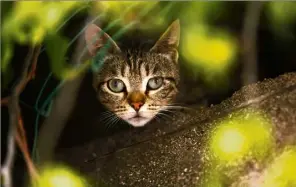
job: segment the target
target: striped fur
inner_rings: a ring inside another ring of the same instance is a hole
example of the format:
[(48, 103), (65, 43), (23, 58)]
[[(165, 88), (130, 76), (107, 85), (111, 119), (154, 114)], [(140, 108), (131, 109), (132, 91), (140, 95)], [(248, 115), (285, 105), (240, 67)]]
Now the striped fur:
[[(177, 54), (177, 49), (179, 42), (179, 22), (175, 21), (160, 38), (150, 51), (124, 51), (118, 50), (117, 52), (107, 53), (103, 60), (103, 62), (100, 71), (94, 73), (93, 84), (94, 89), (97, 91), (97, 97), (110, 111), (114, 112), (117, 116), (136, 127), (144, 125), (152, 119), (162, 110), (166, 108), (166, 106), (172, 103), (177, 93), (177, 87), (179, 80), (179, 74)], [(128, 98), (136, 92), (145, 95), (145, 102), (138, 112), (132, 108)], [(116, 78), (124, 82), (126, 88), (123, 92), (117, 93), (112, 92), (107, 86), (108, 81)], [(161, 87), (155, 90), (149, 90), (147, 86), (149, 79), (154, 77), (162, 77), (164, 81)], [(115, 45), (115, 49), (119, 48)]]

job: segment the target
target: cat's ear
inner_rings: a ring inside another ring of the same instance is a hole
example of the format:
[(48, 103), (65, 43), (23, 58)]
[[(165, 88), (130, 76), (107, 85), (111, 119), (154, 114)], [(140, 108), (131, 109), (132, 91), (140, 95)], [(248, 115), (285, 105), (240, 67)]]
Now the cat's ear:
[(179, 18), (172, 23), (162, 35), (156, 43), (151, 49), (150, 51), (153, 52), (160, 53), (175, 61), (179, 60), (178, 59), (178, 50), (180, 35), (180, 25)]
[(85, 32), (85, 38), (87, 47), (89, 52), (91, 56), (94, 56), (97, 52), (100, 49), (106, 45), (110, 45), (108, 46), (108, 52), (115, 53), (117, 53), (121, 51), (120, 49), (112, 38), (99, 27), (97, 25), (93, 24), (89, 24), (86, 29)]

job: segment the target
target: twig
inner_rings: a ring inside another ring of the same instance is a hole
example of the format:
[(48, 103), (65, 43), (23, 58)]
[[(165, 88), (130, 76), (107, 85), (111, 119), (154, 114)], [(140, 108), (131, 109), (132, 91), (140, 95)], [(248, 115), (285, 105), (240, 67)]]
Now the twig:
[(37, 179), (35, 178), (39, 175), (38, 174), (37, 170), (30, 156), (30, 154), (28, 148), (26, 136), (23, 124), (23, 121), (20, 114), (19, 118), (18, 123), (19, 121), (19, 131), (16, 137), (17, 142), (19, 147), (21, 150), (23, 154), (29, 171), (32, 178), (33, 179)]
[[(24, 135), (23, 139), (21, 135), (23, 133), (21, 132), (19, 133), (17, 133), (16, 138), (15, 136), (18, 145), (23, 154), (24, 158), (28, 168), (30, 175), (30, 176), (32, 180), (37, 178), (39, 176), (36, 168), (30, 156), (28, 149), (26, 138)], [(24, 132), (25, 131), (20, 129), (23, 129), (23, 123), (21, 117), (19, 120), (19, 130)]]
[(21, 114), (18, 118), (18, 128), (19, 132), (18, 130), (17, 135), (18, 136), (24, 141), (26, 142), (22, 142), (26, 145), (24, 146), (27, 146), (27, 141), (24, 127), (22, 117), (21, 119)]
[[(31, 65), (30, 72), (28, 72), (30, 64), (28, 66), (25, 73), (26, 73), (25, 78), (21, 79), (18, 85), (16, 85), (15, 89), (16, 93), (20, 94), (24, 89), (30, 80), (32, 80), (35, 76), (36, 69), (39, 55), (40, 54), (41, 46), (41, 45), (38, 46), (32, 49), (30, 49), (29, 53), (32, 53), (31, 59), (31, 61), (33, 57), (33, 61)], [(10, 96), (1, 99), (1, 105), (7, 105), (9, 102)]]
[(260, 17), (260, 13), (264, 4), (264, 2), (259, 1), (261, 2), (250, 2), (247, 4), (245, 16), (244, 21), (242, 37), (243, 45), (243, 58), (244, 62), (243, 73), (242, 79), (243, 77), (243, 84), (246, 85), (256, 82), (258, 78), (257, 77), (257, 49), (256, 45), (257, 35), (257, 30), (259, 23)]
[(15, 144), (14, 140), (16, 127), (17, 120), (16, 119), (17, 108), (14, 103), (18, 102), (16, 101), (18, 100), (14, 98), (16, 97), (11, 97), (9, 107), (8, 105), (10, 116), (10, 126), (8, 135), (7, 146), (7, 151), (6, 158), (2, 167), (1, 168), (1, 175), (3, 176), (4, 186), (5, 187), (12, 187), (11, 171), (13, 167), (13, 162), (15, 154)]
[[(13, 168), (15, 153), (15, 138), (17, 138), (20, 147), (24, 147), (27, 143), (21, 142), (25, 140), (25, 133), (23, 127), (22, 127), (21, 131), (23, 131), (21, 135), (17, 134), (17, 127), (19, 123), (20, 111), (19, 104), (19, 96), (22, 91), (25, 87), (28, 82), (32, 77), (35, 73), (36, 66), (38, 57), (40, 50), (40, 46), (34, 48), (30, 48), (24, 64), (22, 73), (16, 86), (13, 88), (10, 96), (1, 100), (1, 105), (3, 100), (8, 106), (10, 123), (9, 121), (9, 128), (7, 146), (7, 154), (3, 165), (1, 168), (1, 175), (3, 175), (4, 187), (12, 187), (13, 185), (11, 174)], [(32, 69), (28, 75), (28, 71), (31, 64)], [(25, 157), (26, 154), (23, 149), (22, 151)], [(34, 61), (32, 64), (31, 62), (34, 55)]]

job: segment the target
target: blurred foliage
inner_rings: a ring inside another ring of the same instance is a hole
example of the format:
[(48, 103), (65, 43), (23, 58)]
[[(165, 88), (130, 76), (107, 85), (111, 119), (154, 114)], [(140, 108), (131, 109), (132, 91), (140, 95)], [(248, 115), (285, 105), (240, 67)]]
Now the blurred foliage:
[(224, 12), (225, 4), (223, 1), (192, 1), (194, 2), (190, 2), (188, 6), (183, 10), (181, 15), (180, 16), (182, 19), (190, 25), (193, 23), (194, 24), (207, 23), (212, 21), (218, 18)]
[[(61, 35), (57, 31), (68, 17), (81, 7), (86, 6), (89, 13), (97, 17), (102, 15), (105, 21), (110, 22), (106, 30), (119, 23), (123, 28), (132, 23), (138, 28), (151, 31), (163, 28), (170, 23), (167, 22), (172, 18), (173, 12), (181, 19), (181, 42), (180, 51), (185, 60), (185, 63), (193, 73), (197, 74), (211, 87), (225, 87), (230, 77), (228, 76), (232, 66), (236, 61), (237, 55), (240, 49), (236, 40), (237, 36), (235, 36), (225, 29), (219, 29), (209, 24), (214, 20), (217, 19), (226, 12), (226, 3), (221, 1), (215, 2), (205, 2), (201, 1), (184, 3), (180, 2), (135, 1), (97, 1), (93, 2), (85, 1), (19, 1), (10, 4), (10, 6), (5, 5), (5, 9), (3, 19), (1, 39), (2, 41), (1, 71), (5, 73), (13, 55), (14, 47), (14, 43), (33, 45), (42, 43), (48, 36), (52, 39), (56, 35)], [(292, 2), (269, 2), (267, 7), (268, 13), (268, 17), (275, 29), (287, 28), (296, 19), (296, 4)], [(54, 74), (62, 79), (66, 78), (70, 78), (80, 71), (74, 70), (70, 73), (69, 67), (60, 61), (65, 58), (66, 49), (62, 49), (63, 53), (57, 50), (49, 49), (50, 56), (58, 56), (56, 57), (50, 57)], [(55, 43), (49, 41), (44, 45), (56, 46), (60, 46), (61, 39)], [(73, 42), (63, 40), (65, 45), (61, 44), (66, 48), (66, 42), (69, 44)], [(59, 65), (54, 65), (56, 59), (59, 59)], [(57, 38), (62, 38), (62, 36), (57, 36)]]
[(66, 38), (59, 35), (49, 35), (46, 39), (45, 43), (47, 47), (47, 52), (51, 62), (55, 62), (51, 64), (51, 68), (56, 71), (52, 71), (56, 77), (62, 80), (64, 80), (73, 79), (76, 75), (80, 74), (83, 70), (86, 70), (89, 66), (90, 65), (89, 61), (88, 61), (84, 63), (80, 66), (75, 68), (76, 67), (69, 67), (69, 66), (66, 62), (65, 57), (68, 49), (68, 45), (69, 41), (68, 42)]
[(269, 25), (273, 28), (275, 34), (288, 38), (293, 37), (295, 40), (295, 35), (291, 34), (291, 30), (295, 23), (296, 17), (296, 3), (292, 1), (291, 2), (287, 1), (275, 1), (273, 2), (269, 2), (267, 8), (268, 12), (267, 13), (267, 17), (272, 24)]
[(48, 2), (42, 1), (18, 1), (13, 3), (13, 7), (10, 12), (5, 15), (3, 19), (1, 36), (3, 52), (1, 58), (1, 71), (5, 73), (9, 64), (13, 54), (13, 48), (15, 42), (22, 45), (33, 45), (41, 44), (48, 34), (58, 35), (57, 28), (70, 12), (74, 10), (79, 6), (82, 6), (86, 2), (74, 1), (65, 1), (61, 2), (49, 1)]
[[(107, 14), (107, 19), (110, 21), (119, 20), (122, 25), (124, 25), (134, 21), (140, 22), (140, 20), (143, 16), (147, 15), (148, 12), (154, 8), (157, 8), (157, 1), (98, 1), (96, 2), (95, 3), (95, 9), (92, 11), (99, 12), (103, 12)], [(140, 8), (143, 11), (139, 11)]]

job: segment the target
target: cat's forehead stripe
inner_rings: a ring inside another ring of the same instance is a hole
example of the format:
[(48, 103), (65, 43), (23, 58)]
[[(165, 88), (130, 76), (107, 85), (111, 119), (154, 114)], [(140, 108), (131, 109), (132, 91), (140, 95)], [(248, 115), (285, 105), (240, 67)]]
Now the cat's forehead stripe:
[(136, 87), (142, 87), (139, 85), (143, 84), (143, 80), (148, 77), (158, 76), (171, 77), (178, 77), (177, 73), (178, 75), (176, 64), (172, 61), (171, 61), (166, 57), (160, 54), (152, 53), (129, 52), (124, 55), (108, 55), (103, 59), (105, 60), (103, 66), (101, 70), (97, 76), (97, 79), (99, 82), (108, 80), (114, 77), (122, 77), (126, 78), (133, 89), (139, 89)]
[(120, 73), (123, 78), (125, 76), (126, 68), (128, 66), (121, 66), (120, 69)]

